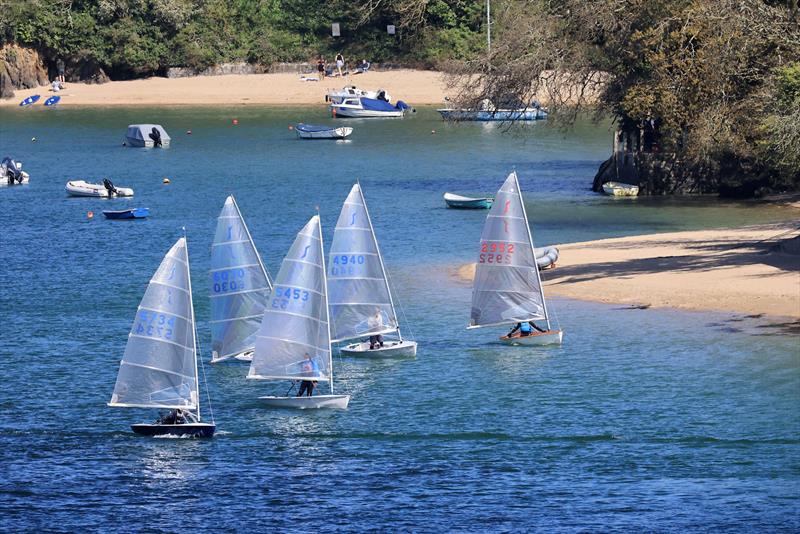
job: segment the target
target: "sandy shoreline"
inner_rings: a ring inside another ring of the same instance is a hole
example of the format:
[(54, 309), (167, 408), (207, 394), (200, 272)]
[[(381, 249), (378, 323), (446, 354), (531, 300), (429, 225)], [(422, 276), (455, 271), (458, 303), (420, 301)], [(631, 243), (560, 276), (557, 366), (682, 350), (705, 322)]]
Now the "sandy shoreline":
[(16, 90), (13, 98), (0, 101), (0, 107), (18, 107), (20, 100), (38, 93), (43, 98), (34, 107), (41, 107), (44, 99), (55, 94), (63, 96), (59, 106), (156, 106), (253, 105), (291, 106), (296, 105), (324, 105), (324, 95), (331, 89), (340, 89), (346, 85), (355, 85), (368, 89), (384, 88), (395, 100), (402, 100), (411, 105), (442, 105), (447, 94), (444, 74), (433, 71), (404, 69), (400, 70), (376, 71), (344, 77), (328, 77), (321, 81), (301, 81), (301, 75), (294, 73), (206, 76), (167, 79), (157, 77), (127, 81), (118, 81), (95, 85), (68, 82), (66, 89), (54, 94), (47, 86), (32, 89)]
[[(800, 223), (781, 223), (740, 228), (667, 233), (559, 245), (560, 257), (556, 268), (542, 272), (546, 295), (618, 304), (703, 311), (724, 311), (800, 319), (800, 250), (775, 249), (782, 240), (800, 235)], [(474, 263), (458, 267), (456, 274), (459, 280), (471, 284), (474, 272)]]

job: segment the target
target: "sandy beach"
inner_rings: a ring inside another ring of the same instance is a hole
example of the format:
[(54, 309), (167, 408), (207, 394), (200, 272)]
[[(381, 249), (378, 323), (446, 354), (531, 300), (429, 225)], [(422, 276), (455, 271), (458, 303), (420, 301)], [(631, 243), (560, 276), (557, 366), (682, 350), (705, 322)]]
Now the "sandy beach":
[(411, 105), (442, 105), (447, 92), (443, 74), (434, 71), (414, 70), (400, 70), (376, 71), (342, 77), (327, 77), (322, 81), (301, 81), (301, 74), (293, 73), (207, 76), (200, 76), (170, 79), (159, 77), (127, 81), (117, 81), (96, 85), (69, 83), (63, 91), (54, 93), (47, 87), (15, 91), (15, 98), (0, 100), (0, 106), (16, 107), (23, 98), (36, 94), (42, 95), (43, 99), (56, 94), (62, 96), (60, 106), (140, 106), (213, 105), (323, 105), (325, 94), (331, 89), (340, 89), (346, 85), (355, 85), (368, 89), (384, 88), (395, 100), (401, 99)]
[[(544, 284), (548, 295), (632, 306), (725, 311), (800, 319), (800, 253), (796, 239), (792, 248), (779, 246), (783, 240), (800, 235), (800, 224), (782, 223), (738, 228), (657, 234), (559, 245), (560, 255), (557, 267), (543, 272)], [(466, 264), (457, 269), (458, 279), (470, 284), (474, 274), (474, 264)]]

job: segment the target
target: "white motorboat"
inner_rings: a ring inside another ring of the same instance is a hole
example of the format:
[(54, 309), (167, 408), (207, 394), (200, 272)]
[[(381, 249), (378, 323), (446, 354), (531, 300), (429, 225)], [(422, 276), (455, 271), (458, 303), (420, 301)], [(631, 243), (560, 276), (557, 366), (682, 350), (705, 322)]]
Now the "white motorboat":
[[(392, 295), (382, 257), (361, 188), (358, 183), (353, 185), (343, 205), (332, 240), (328, 265), (328, 287), (333, 341), (360, 340), (340, 348), (341, 355), (380, 357), (416, 356), (417, 342), (402, 338)], [(365, 338), (376, 338), (387, 334), (396, 335), (398, 339), (387, 339), (381, 344), (365, 342)]]
[(639, 191), (639, 187), (635, 185), (612, 181), (604, 183), (602, 186), (604, 193), (611, 196), (630, 197), (634, 197), (638, 195)]
[(488, 214), (481, 239), (473, 286), (470, 324), (468, 329), (526, 323), (543, 319), (547, 325), (544, 333), (538, 333), (535, 329), (527, 336), (507, 335), (500, 338), (503, 342), (522, 345), (537, 344), (560, 344), (563, 338), (563, 331), (551, 327), (539, 271), (541, 267), (538, 261), (516, 172), (512, 172), (497, 193), (494, 204)]
[[(333, 386), (333, 364), (330, 335), (328, 296), (321, 227), (319, 215), (314, 215), (299, 233), (283, 261), (274, 283), (274, 289), (255, 339), (255, 349), (247, 379), (301, 382), (298, 396), (265, 396), (260, 398), (267, 406), (298, 409), (321, 408), (346, 409), (350, 399), (349, 395), (336, 395)], [(318, 382), (329, 382), (330, 394), (316, 396), (312, 394)]]
[(28, 184), (30, 178), (28, 173), (22, 170), (22, 163), (16, 161), (9, 157), (5, 157), (0, 164), (0, 186), (8, 186)]
[(449, 108), (437, 109), (444, 120), (465, 121), (479, 121), (483, 122), (492, 121), (532, 121), (546, 119), (549, 113), (536, 101), (528, 105), (518, 102), (508, 105), (497, 107), (488, 99), (484, 99), (478, 109), (463, 109)]
[(300, 123), (295, 126), (295, 130), (298, 138), (305, 139), (344, 139), (352, 134), (353, 128), (351, 127), (334, 127), (323, 125), (313, 125)]
[(148, 408), (174, 410), (171, 417), (163, 417), (153, 424), (142, 423), (130, 426), (135, 433), (151, 436), (169, 435), (178, 436), (212, 437), (216, 427), (214, 422), (208, 423), (201, 422), (197, 342), (188, 250), (186, 237), (181, 237), (167, 253), (149, 283), (138, 308), (127, 341), (109, 407)]
[(126, 146), (133, 147), (149, 147), (147, 148), (159, 147), (168, 148), (170, 144), (171, 138), (163, 127), (157, 124), (134, 124), (128, 126), (125, 138)]
[(356, 97), (365, 97), (373, 99), (381, 99), (391, 103), (391, 97), (385, 90), (381, 89), (373, 91), (363, 90), (353, 85), (344, 87), (340, 90), (331, 90), (325, 95), (325, 102), (340, 103), (346, 98), (355, 96)]
[(242, 361), (251, 361), (257, 333), (273, 287), (268, 273), (260, 257), (233, 195), (227, 197), (217, 221), (217, 225), (211, 249), (210, 290), (211, 310), (212, 364), (232, 358)]
[(330, 106), (331, 112), (333, 117), (358, 118), (374, 118), (378, 117), (391, 118), (402, 118), (410, 107), (404, 101), (398, 101), (394, 106), (386, 100), (355, 96), (349, 96), (338, 102), (331, 102)]
[(122, 187), (115, 187), (109, 180), (110, 187), (104, 182), (103, 184), (91, 183), (81, 180), (73, 180), (66, 183), (66, 190), (69, 195), (73, 196), (106, 198), (117, 197), (130, 197), (134, 195), (134, 189)]

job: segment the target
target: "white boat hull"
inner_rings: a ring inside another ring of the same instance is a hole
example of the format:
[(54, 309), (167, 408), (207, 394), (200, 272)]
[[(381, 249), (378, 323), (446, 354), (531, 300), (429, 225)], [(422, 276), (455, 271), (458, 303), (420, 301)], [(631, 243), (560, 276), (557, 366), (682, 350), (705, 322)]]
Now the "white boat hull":
[(351, 127), (339, 127), (330, 130), (313, 132), (307, 132), (299, 130), (296, 130), (298, 137), (304, 139), (343, 139), (351, 135), (353, 128)]
[(415, 357), (417, 352), (417, 342), (406, 340), (389, 340), (384, 342), (384, 347), (377, 346), (373, 349), (369, 349), (369, 342), (363, 342), (350, 344), (344, 347), (340, 348), (341, 355), (383, 358), (398, 357)]
[(306, 396), (300, 397), (284, 397), (270, 396), (258, 397), (262, 402), (271, 407), (295, 409), (319, 409), (323, 408), (336, 409), (347, 409), (350, 399), (350, 395), (316, 395), (310, 397)]
[(385, 118), (400, 118), (404, 117), (404, 110), (388, 111), (384, 111), (366, 110), (362, 108), (357, 108), (340, 105), (331, 105), (332, 113), (334, 117), (359, 118), (376, 118), (380, 117)]
[(612, 196), (620, 196), (624, 197), (631, 196), (637, 196), (639, 192), (639, 186), (617, 182), (606, 182), (602, 187), (605, 194)]
[(563, 337), (563, 331), (559, 330), (550, 330), (545, 332), (535, 332), (527, 336), (521, 336), (517, 334), (511, 337), (505, 336), (500, 337), (500, 340), (507, 345), (515, 345), (532, 346), (554, 344), (561, 344)]
[(218, 363), (234, 359), (239, 361), (250, 362), (252, 361), (253, 354), (253, 350), (248, 350), (230, 357), (226, 358), (216, 358), (216, 352), (212, 353), (212, 358), (210, 364)]
[(26, 171), (21, 171), (22, 178), (22, 182), (14, 181), (10, 184), (5, 176), (5, 170), (6, 169), (2, 168), (2, 172), (3, 178), (0, 178), (0, 187), (20, 185), (25, 185), (29, 183), (29, 175)]
[[(69, 195), (73, 196), (90, 197), (107, 198), (109, 197), (108, 190), (101, 184), (97, 184), (89, 183), (83, 180), (68, 181), (66, 185), (66, 190)], [(114, 196), (123, 197), (128, 197), (133, 196), (134, 192), (132, 188), (116, 187), (118, 193)]]
[[(126, 137), (126, 146), (131, 147), (139, 147), (154, 148), (154, 141), (151, 139), (143, 140), (131, 137)], [(168, 148), (170, 145), (170, 139), (162, 139), (162, 148)]]

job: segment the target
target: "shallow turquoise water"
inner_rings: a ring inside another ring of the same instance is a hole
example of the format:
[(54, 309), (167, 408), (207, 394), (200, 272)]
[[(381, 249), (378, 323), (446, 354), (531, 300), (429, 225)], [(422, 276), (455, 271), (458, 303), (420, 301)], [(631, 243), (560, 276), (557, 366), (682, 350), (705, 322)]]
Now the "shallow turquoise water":
[[(322, 107), (287, 110), (242, 107), (227, 109), (0, 110), (0, 152), (19, 158), (31, 174), (31, 186), (2, 190), (0, 363), (5, 381), (0, 397), (0, 529), (5, 530), (173, 530), (201, 526), (223, 530), (296, 528), (484, 531), (539, 530), (797, 530), (800, 481), (800, 355), (798, 340), (755, 319), (731, 315), (630, 309), (558, 299), (550, 303), (567, 335), (561, 348), (523, 349), (492, 343), (502, 331), (465, 331), (471, 289), (453, 276), (453, 268), (473, 259), (485, 213), (445, 210), (441, 193), (492, 194), (513, 166), (520, 175), (537, 244), (559, 243), (622, 235), (776, 221), (788, 217), (780, 208), (705, 199), (641, 199), (619, 202), (590, 193), (591, 178), (610, 147), (608, 126), (584, 123), (567, 135), (537, 123), (522, 136), (507, 136), (491, 125), (444, 125), (429, 108), (403, 121), (351, 121), (356, 130), (350, 143), (301, 142), (286, 127), (293, 122), (326, 120)], [(209, 346), (207, 267), (215, 219), (227, 194), (234, 193), (270, 272), (274, 275), (295, 234), (319, 205), (327, 240), (344, 199), (354, 179), (360, 178), (392, 281), (420, 351), (415, 361), (336, 360), (337, 389), (353, 394), (348, 412), (299, 413), (264, 410), (255, 399), (269, 386), (244, 380), (245, 365), (205, 366), (219, 433), (212, 441), (137, 438), (127, 425), (152, 418), (152, 412), (106, 408), (135, 308), (153, 271), (184, 225), (188, 234), (201, 348)], [(68, 179), (105, 177), (136, 190), (134, 200), (68, 199), (62, 188)], [(161, 122), (173, 136), (173, 148), (161, 151), (122, 148), (120, 143), (128, 122)], [(150, 207), (152, 218), (137, 222), (105, 222), (99, 212), (131, 206)]]

